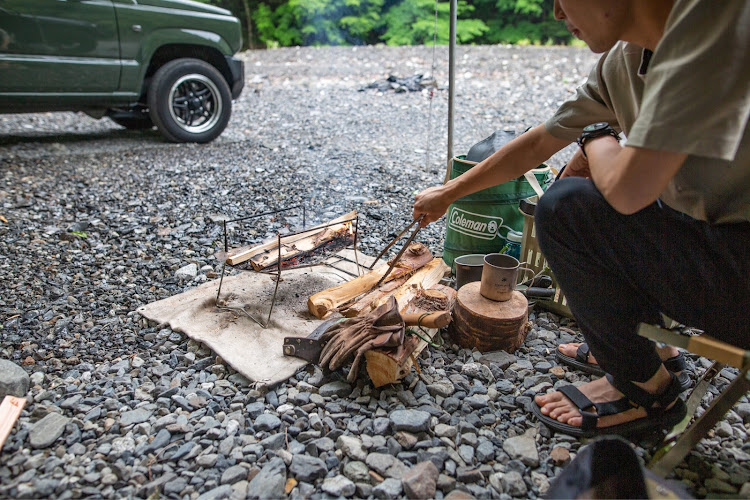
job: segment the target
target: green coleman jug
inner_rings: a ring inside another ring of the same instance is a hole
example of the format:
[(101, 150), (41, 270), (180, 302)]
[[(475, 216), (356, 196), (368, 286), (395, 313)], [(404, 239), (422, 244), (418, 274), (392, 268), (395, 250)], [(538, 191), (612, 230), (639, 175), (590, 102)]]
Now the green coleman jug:
[[(448, 209), (446, 219), (446, 232), (443, 253), (443, 259), (451, 268), (456, 257), (467, 254), (483, 254), (499, 252), (505, 246), (507, 234), (510, 230), (522, 232), (524, 219), (518, 208), (520, 200), (536, 195), (535, 191), (525, 177), (521, 176), (503, 184), (482, 190), (457, 200)], [(454, 179), (464, 173), (478, 163), (467, 161), (463, 155), (452, 159), (450, 178)], [(552, 179), (549, 166), (543, 164), (531, 171), (542, 189), (546, 189)]]

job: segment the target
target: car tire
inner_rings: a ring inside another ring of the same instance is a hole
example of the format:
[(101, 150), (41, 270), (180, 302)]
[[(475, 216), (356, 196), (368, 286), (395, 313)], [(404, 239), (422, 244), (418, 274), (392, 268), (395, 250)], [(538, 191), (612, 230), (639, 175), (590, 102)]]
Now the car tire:
[(220, 135), (227, 126), (231, 113), (231, 93), (226, 81), (216, 68), (201, 60), (189, 58), (172, 60), (163, 66), (155, 73), (148, 90), (148, 101), (150, 117), (159, 130), (169, 141), (205, 143), (213, 140)]

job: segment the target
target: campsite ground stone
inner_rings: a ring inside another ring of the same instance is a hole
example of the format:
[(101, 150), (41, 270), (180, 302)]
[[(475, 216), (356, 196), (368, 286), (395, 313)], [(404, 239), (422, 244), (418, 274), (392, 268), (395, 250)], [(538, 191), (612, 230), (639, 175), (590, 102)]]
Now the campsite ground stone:
[(351, 497), (356, 491), (356, 486), (351, 480), (346, 477), (338, 474), (337, 476), (325, 478), (320, 488), (325, 492), (336, 497)]
[(262, 414), (257, 417), (254, 422), (254, 426), (256, 430), (263, 431), (269, 431), (277, 429), (281, 426), (281, 420), (274, 415), (270, 414)]
[(0, 359), (0, 402), (4, 399), (6, 395), (9, 395), (21, 398), (26, 396), (30, 383), (30, 379), (29, 375), (24, 369), (12, 362), (6, 359)]
[(246, 480), (248, 476), (248, 469), (241, 465), (235, 465), (228, 468), (222, 473), (220, 482), (223, 484), (233, 484), (239, 482), (237, 481)]
[(421, 432), (429, 430), (430, 420), (430, 415), (428, 412), (417, 410), (397, 410), (390, 413), (389, 417), (393, 426), (394, 430), (398, 431), (417, 432)]
[(274, 457), (266, 463), (257, 475), (251, 479), (248, 488), (250, 498), (269, 499), (281, 498), (283, 494), (286, 481), (286, 467), (283, 461), (279, 458)]
[[(427, 348), (418, 359), (422, 373), (411, 372), (401, 383), (375, 389), (364, 372), (354, 384), (342, 382), (347, 372), (325, 373), (314, 365), (270, 389), (236, 372), (207, 347), (164, 325), (148, 324), (137, 311), (140, 306), (189, 290), (220, 269), (216, 253), (223, 246), (221, 219), (305, 203), (316, 223), (356, 208), (361, 224), (357, 248), (373, 256), (410, 222), (413, 193), (444, 181), (447, 101), (447, 50), (437, 50), (435, 93), (359, 90), (386, 72), (405, 77), (431, 69), (432, 47), (353, 47), (256, 50), (245, 52), (246, 88), (233, 105), (231, 122), (223, 135), (210, 144), (170, 144), (153, 131), (128, 131), (107, 120), (95, 120), (78, 113), (0, 115), (0, 256), (10, 256), (0, 287), (0, 356), (30, 376), (28, 403), (0, 453), (0, 498), (145, 498), (154, 493), (167, 497), (283, 497), (286, 478), (299, 468), (299, 456), (314, 461), (314, 472), (292, 489), (292, 498), (324, 498), (323, 481), (345, 475), (354, 484), (356, 497), (376, 497), (366, 461), (374, 455), (389, 455), (377, 465), (389, 480), (377, 486), (378, 498), (402, 497), (400, 477), (417, 463), (429, 461), (439, 470), (437, 495), (512, 498), (487, 482), (493, 474), (520, 474), (530, 498), (544, 494), (544, 481), (565, 466), (550, 457), (556, 447), (574, 455), (582, 446), (577, 439), (550, 432), (528, 413), (534, 387), (590, 380), (588, 375), (559, 366), (554, 355), (557, 343), (582, 340), (574, 322), (536, 308), (528, 317), (534, 329), (515, 353), (484, 353), (458, 348), (447, 334), (444, 348)], [(512, 46), (458, 46), (454, 152), (460, 154), (496, 129), (518, 132), (542, 122), (583, 81), (597, 57), (585, 48)], [(744, 398), (680, 469), (691, 495), (719, 495), (727, 486), (746, 492), (750, 470), (745, 422), (750, 422), (750, 405)], [(231, 230), (232, 244), (256, 244), (276, 235), (284, 220)], [(437, 256), (443, 251), (444, 218), (421, 230), (418, 237)], [(398, 430), (391, 419), (396, 411), (418, 411), (429, 416), (416, 430)], [(48, 413), (65, 419), (45, 441), (62, 432), (45, 448), (35, 449), (42, 428), (34, 428)], [(244, 463), (254, 465), (246, 479), (221, 485), (224, 473)], [(364, 453), (347, 454), (338, 443), (340, 437), (360, 439)], [(709, 366), (705, 360), (687, 356), (696, 378)], [(548, 162), (560, 168), (575, 149), (573, 145)], [(280, 420), (275, 428), (255, 424), (264, 413)], [(474, 463), (466, 463), (457, 447), (471, 447)], [(737, 373), (725, 368), (718, 384), (728, 383)], [(86, 239), (69, 233), (72, 226), (85, 230)]]
[(347, 382), (336, 381), (325, 384), (319, 388), (319, 395), (323, 397), (329, 397), (333, 396), (344, 397), (348, 396), (352, 392), (352, 388)]
[(324, 461), (323, 461), (318, 458), (310, 457), (303, 455), (295, 455), (292, 460), (289, 470), (292, 475), (299, 481), (311, 482), (324, 476), (328, 470)]
[(51, 412), (35, 424), (29, 433), (29, 443), (34, 448), (47, 448), (57, 440), (63, 433), (70, 419), (57, 413)]
[(135, 410), (123, 412), (120, 417), (120, 425), (124, 427), (145, 422), (152, 416), (152, 412), (144, 408), (140, 408)]
[(418, 499), (433, 498), (436, 492), (439, 472), (436, 466), (430, 461), (417, 463), (407, 471), (402, 478), (402, 485), (405, 495), (411, 499)]
[(354, 460), (361, 462), (367, 458), (367, 452), (364, 447), (361, 440), (355, 437), (343, 435), (338, 437), (336, 443), (336, 447), (342, 451), (347, 456)]
[(388, 478), (387, 479), (373, 488), (372, 493), (377, 499), (389, 500), (399, 498), (402, 493), (402, 484), (400, 479)]
[(356, 483), (361, 482), (365, 482), (370, 480), (369, 469), (367, 465), (363, 462), (359, 461), (350, 461), (345, 464), (343, 472), (345, 476), (351, 480)]
[(535, 440), (533, 438), (523, 435), (525, 436), (517, 436), (506, 439), (503, 444), (503, 450), (513, 459), (517, 459), (526, 465), (534, 467), (538, 466), (539, 462), (539, 458)]

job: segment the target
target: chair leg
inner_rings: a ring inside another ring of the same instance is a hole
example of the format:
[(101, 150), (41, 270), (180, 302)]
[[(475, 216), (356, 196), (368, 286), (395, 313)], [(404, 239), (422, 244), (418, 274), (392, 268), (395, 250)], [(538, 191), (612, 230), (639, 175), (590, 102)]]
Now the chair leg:
[(690, 426), (685, 431), (674, 443), (668, 451), (651, 462), (650, 469), (659, 476), (664, 477), (672, 471), (685, 457), (698, 442), (705, 437), (742, 396), (750, 390), (750, 380), (748, 376), (748, 370), (744, 369), (738, 375), (735, 380), (731, 382), (727, 388), (715, 398), (705, 413)]

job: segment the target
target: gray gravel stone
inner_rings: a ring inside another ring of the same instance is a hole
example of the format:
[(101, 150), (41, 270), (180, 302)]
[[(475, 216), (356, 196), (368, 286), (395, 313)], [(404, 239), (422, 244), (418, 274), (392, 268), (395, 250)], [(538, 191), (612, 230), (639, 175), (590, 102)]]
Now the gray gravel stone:
[(481, 441), (477, 447), (475, 455), (477, 459), (480, 463), (485, 463), (493, 460), (495, 456), (495, 448), (493, 444), (489, 441)]
[(367, 452), (364, 448), (361, 440), (352, 436), (341, 435), (336, 442), (336, 448), (340, 449), (345, 455), (356, 461), (360, 461), (361, 462), (365, 460), (367, 456)]
[(257, 417), (254, 422), (254, 426), (256, 430), (261, 431), (271, 431), (276, 429), (281, 426), (281, 420), (277, 416), (270, 414), (262, 414)]
[(427, 385), (426, 389), (430, 395), (435, 396), (440, 396), (444, 398), (451, 396), (455, 392), (455, 388), (451, 382), (447, 380), (440, 380), (435, 383)]
[(178, 477), (164, 484), (164, 494), (170, 496), (174, 495), (175, 496), (179, 495), (188, 485), (186, 478)]
[(424, 411), (416, 410), (397, 410), (390, 413), (389, 417), (395, 431), (420, 432), (429, 430), (430, 424), (430, 414)]
[(345, 397), (349, 395), (352, 391), (351, 387), (348, 383), (340, 381), (336, 381), (325, 384), (319, 388), (319, 395), (323, 397), (328, 397), (332, 396)]
[(226, 484), (214, 488), (198, 496), (197, 500), (218, 500), (230, 498), (232, 494), (233, 490), (231, 485)]
[(526, 465), (534, 467), (539, 466), (539, 457), (535, 440), (532, 438), (525, 435), (523, 436), (517, 436), (506, 439), (503, 443), (503, 450), (513, 459), (517, 459)]
[(457, 434), (457, 430), (455, 426), (450, 425), (441, 423), (441, 424), (436, 425), (434, 431), (436, 436), (441, 437), (454, 438)]
[(277, 499), (282, 497), (284, 493), (284, 488), (286, 481), (286, 467), (283, 461), (279, 458), (274, 457), (270, 459), (250, 482), (248, 488), (248, 494), (249, 498), (265, 500), (268, 499)]
[(4, 359), (0, 359), (0, 402), (8, 395), (21, 398), (26, 396), (30, 385), (30, 377), (23, 368), (8, 360)]
[(495, 351), (491, 352), (483, 353), (479, 361), (486, 364), (495, 364), (500, 368), (504, 370), (517, 361), (517, 357), (504, 351)]
[(196, 277), (198, 273), (198, 269), (196, 264), (192, 263), (178, 269), (175, 273), (175, 277), (182, 279), (191, 279)]
[(364, 462), (358, 461), (350, 461), (345, 464), (343, 471), (344, 475), (354, 482), (357, 483), (362, 482), (366, 482), (370, 480), (369, 468)]
[(408, 468), (403, 463), (395, 457), (391, 455), (383, 453), (371, 453), (367, 456), (366, 465), (379, 474), (384, 477), (401, 478)]
[(34, 448), (46, 448), (53, 444), (63, 433), (67, 424), (71, 420), (59, 414), (53, 412), (48, 414), (34, 425), (29, 433), (29, 439), (30, 445)]
[(317, 458), (304, 455), (295, 455), (292, 460), (289, 470), (292, 475), (299, 481), (312, 482), (319, 478), (325, 476), (328, 471), (325, 462)]
[(228, 468), (222, 473), (220, 482), (223, 484), (233, 484), (237, 482), (242, 480), (246, 480), (248, 476), (248, 469), (241, 465), (235, 465)]
[(386, 500), (395, 499), (400, 497), (402, 493), (402, 484), (400, 480), (392, 478), (387, 478), (387, 479), (373, 488), (372, 493), (376, 498)]
[(356, 491), (356, 485), (349, 479), (341, 475), (337, 475), (337, 476), (325, 478), (320, 488), (325, 492), (336, 497), (350, 497), (354, 495)]
[(145, 422), (148, 421), (152, 414), (151, 411), (144, 408), (140, 408), (135, 410), (123, 412), (120, 416), (120, 425), (124, 427)]
[(219, 457), (218, 454), (212, 453), (201, 455), (196, 458), (196, 463), (200, 466), (204, 468), (211, 468), (215, 466)]

